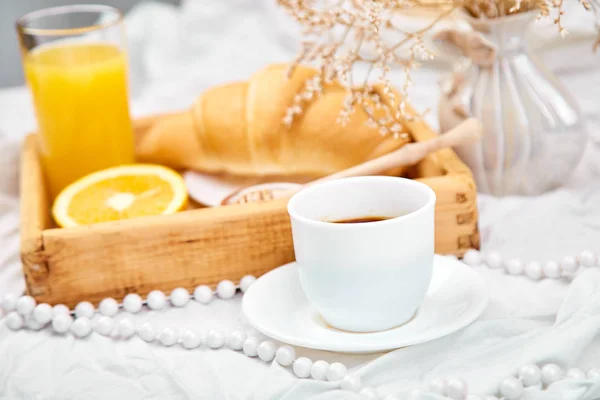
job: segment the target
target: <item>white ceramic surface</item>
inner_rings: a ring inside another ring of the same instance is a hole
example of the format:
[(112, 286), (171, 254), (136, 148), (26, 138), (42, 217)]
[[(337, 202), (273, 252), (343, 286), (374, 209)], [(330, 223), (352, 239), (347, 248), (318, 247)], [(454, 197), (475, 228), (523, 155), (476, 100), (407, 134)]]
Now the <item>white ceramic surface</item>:
[(277, 182), (278, 177), (268, 178), (247, 178), (213, 175), (190, 170), (183, 173), (184, 180), (190, 197), (197, 202), (206, 206), (213, 207), (220, 206), (223, 200), (241, 189), (253, 187), (255, 189), (263, 187), (271, 187), (272, 184), (276, 188), (292, 189), (297, 187), (302, 183), (292, 182)]
[(368, 353), (389, 350), (434, 340), (452, 333), (468, 325), (481, 315), (488, 303), (488, 290), (483, 280), (476, 271), (461, 262), (449, 257), (435, 255), (434, 260), (433, 276), (424, 300), (415, 317), (403, 325), (386, 331), (373, 333), (356, 333), (338, 330), (327, 325), (308, 301), (299, 284), (298, 268), (295, 263), (286, 264), (264, 275), (253, 284), (243, 297), (243, 311), (249, 321), (255, 329), (272, 338), (286, 343), (313, 349), (350, 353)]
[(190, 197), (201, 204), (212, 207), (220, 205), (222, 200), (237, 190), (244, 187), (244, 183), (236, 181), (228, 181), (222, 177), (199, 173), (194, 171), (186, 171), (183, 176)]
[[(296, 260), (298, 264), (300, 283), (308, 299), (331, 326), (348, 331), (359, 332), (382, 331), (404, 323), (412, 317), (423, 299), (431, 278), (434, 250), (434, 217), (435, 193), (427, 185), (408, 179), (383, 176), (367, 176), (340, 179), (310, 186), (294, 195), (288, 203)], [(367, 223), (352, 223), (338, 224), (326, 222), (371, 216), (391, 217), (386, 220)]]

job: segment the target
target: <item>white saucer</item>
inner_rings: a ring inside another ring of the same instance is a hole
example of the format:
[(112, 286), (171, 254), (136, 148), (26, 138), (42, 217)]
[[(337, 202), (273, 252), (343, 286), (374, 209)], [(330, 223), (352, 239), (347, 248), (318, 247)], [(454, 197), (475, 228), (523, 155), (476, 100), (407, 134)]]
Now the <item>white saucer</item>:
[(386, 331), (373, 333), (355, 333), (338, 330), (326, 325), (316, 310), (310, 305), (301, 288), (295, 262), (287, 264), (269, 272), (258, 279), (243, 296), (243, 311), (254, 328), (269, 337), (289, 344), (313, 349), (352, 353), (369, 353), (390, 350), (433, 340), (450, 334), (468, 325), (481, 315), (488, 303), (487, 288), (482, 278), (472, 268), (453, 258), (437, 255), (434, 259), (433, 277), (425, 299), (415, 317), (404, 325)]

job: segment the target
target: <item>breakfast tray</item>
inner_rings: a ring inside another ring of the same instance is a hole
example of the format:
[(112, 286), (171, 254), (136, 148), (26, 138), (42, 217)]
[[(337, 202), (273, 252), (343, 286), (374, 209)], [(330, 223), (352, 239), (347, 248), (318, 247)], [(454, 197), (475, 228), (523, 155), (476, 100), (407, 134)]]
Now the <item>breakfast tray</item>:
[[(21, 161), (21, 255), (28, 293), (38, 301), (52, 304), (63, 303), (71, 307), (83, 299), (96, 303), (107, 296), (119, 299), (129, 293), (146, 294), (154, 288), (168, 292), (177, 287), (191, 289), (201, 284), (214, 285), (225, 278), (236, 282), (246, 274), (259, 276), (276, 267), (294, 260), (294, 255), (290, 225), (285, 198), (267, 202), (194, 209), (167, 216), (156, 216), (71, 228), (56, 228), (50, 217), (50, 206), (37, 147), (37, 135), (31, 134), (25, 139)], [(429, 185), (437, 195), (435, 222), (435, 244), (437, 253), (462, 256), (468, 248), (479, 248), (478, 217), (476, 205), (476, 188), (471, 172), (449, 148), (434, 153), (410, 169), (407, 176)], [(415, 141), (428, 140), (436, 135), (424, 122), (416, 120), (406, 125)], [(154, 116), (135, 121), (136, 134), (142, 134), (161, 116)]]

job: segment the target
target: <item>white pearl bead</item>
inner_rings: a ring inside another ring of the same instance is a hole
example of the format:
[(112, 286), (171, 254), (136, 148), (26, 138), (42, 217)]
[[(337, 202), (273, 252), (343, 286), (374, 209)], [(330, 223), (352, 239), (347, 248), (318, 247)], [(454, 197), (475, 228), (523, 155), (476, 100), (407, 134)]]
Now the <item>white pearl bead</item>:
[(470, 249), (465, 253), (463, 257), (463, 261), (470, 266), (475, 267), (481, 265), (482, 261), (482, 257), (480, 252), (476, 250), (472, 249)]
[(541, 369), (535, 364), (530, 364), (522, 366), (519, 370), (518, 376), (526, 387), (536, 385), (541, 382)]
[(268, 362), (272, 361), (275, 357), (276, 347), (274, 343), (270, 341), (263, 341), (258, 345), (257, 350), (258, 357), (263, 361)]
[(295, 351), (292, 347), (288, 346), (282, 346), (277, 349), (275, 356), (275, 359), (277, 362), (279, 364), (286, 367), (292, 365), (296, 357)]
[(549, 261), (544, 264), (543, 269), (543, 273), (545, 277), (553, 279), (557, 279), (561, 277), (562, 275), (562, 270), (560, 264), (554, 261)]
[(501, 256), (498, 252), (492, 252), (488, 254), (487, 254), (485, 258), (486, 263), (490, 268), (494, 269), (501, 268), (504, 264), (503, 260)]
[(4, 311), (8, 313), (8, 312), (13, 311), (16, 309), (18, 298), (16, 295), (12, 294), (7, 294), (3, 297), (2, 301), (1, 306)]
[(52, 326), (53, 330), (57, 333), (64, 333), (68, 332), (73, 322), (73, 318), (68, 314), (60, 314), (53, 317), (52, 322)]
[(200, 333), (196, 331), (192, 330), (186, 330), (181, 337), (181, 342), (183, 347), (190, 350), (199, 347), (202, 341), (202, 337)]
[(293, 367), (293, 371), (295, 375), (299, 378), (307, 378), (310, 376), (312, 367), (312, 361), (308, 358), (304, 357), (300, 357), (294, 361)]
[(468, 392), (468, 386), (465, 380), (461, 378), (450, 378), (445, 381), (445, 395), (451, 399), (456, 400), (464, 400)]
[(133, 293), (129, 293), (131, 294), (126, 295), (123, 300), (123, 309), (128, 312), (134, 314), (138, 312), (142, 309), (143, 303), (143, 301), (140, 295)]
[(598, 260), (596, 254), (590, 251), (585, 251), (580, 254), (579, 259), (581, 265), (585, 267), (591, 267), (595, 266)]
[(480, 396), (476, 395), (468, 395), (465, 400), (481, 400), (484, 399)]
[(93, 304), (89, 302), (85, 301), (78, 303), (75, 308), (75, 315), (77, 318), (84, 317), (89, 319), (93, 318), (93, 317), (95, 313), (95, 308)]
[(446, 387), (444, 379), (435, 379), (430, 382), (429, 386), (429, 390), (434, 393), (445, 395), (445, 387)]
[(190, 296), (189, 292), (184, 288), (176, 288), (171, 292), (170, 297), (170, 301), (173, 306), (178, 307), (184, 307), (189, 302)]
[(311, 368), (311, 376), (314, 380), (323, 381), (325, 380), (328, 372), (329, 367), (329, 363), (323, 360), (319, 360), (315, 362), (314, 362)]
[(215, 349), (221, 348), (224, 345), (225, 339), (224, 333), (218, 330), (211, 330), (208, 332), (207, 339), (207, 344), (210, 348)]
[(500, 392), (506, 400), (516, 400), (520, 399), (523, 394), (524, 390), (523, 383), (519, 379), (512, 377), (507, 377), (501, 382), (500, 387)]
[(234, 331), (227, 337), (226, 344), (230, 349), (238, 351), (243, 349), (243, 345), (245, 340), (247, 336), (244, 332), (240, 331)]
[(25, 325), (29, 330), (38, 331), (42, 329), (45, 325), (45, 324), (40, 323), (34, 318), (30, 316), (30, 317), (26, 319)]
[(89, 319), (85, 317), (79, 317), (72, 323), (70, 329), (73, 335), (79, 338), (85, 338), (91, 333), (92, 329), (92, 325)]
[(583, 380), (586, 379), (586, 375), (583, 371), (578, 368), (570, 368), (567, 372), (566, 378), (570, 379), (579, 380)]
[(19, 314), (23, 316), (27, 316), (31, 314), (34, 310), (37, 304), (34, 298), (30, 296), (26, 295), (19, 298), (16, 305), (16, 309)]
[(523, 262), (519, 259), (515, 258), (510, 260), (506, 263), (505, 267), (508, 273), (513, 276), (522, 275), (524, 271), (524, 266)]
[(360, 390), (359, 394), (367, 400), (377, 400), (378, 398), (378, 396), (374, 389), (370, 387), (364, 387), (364, 388)]
[(9, 328), (14, 331), (18, 331), (18, 330), (22, 329), (25, 324), (25, 321), (22, 316), (18, 313), (14, 311), (11, 311), (6, 317), (6, 323), (8, 327)]
[(259, 340), (255, 337), (249, 337), (243, 341), (243, 351), (247, 356), (252, 357), (256, 357), (257, 355), (257, 349), (259, 342)]
[(111, 317), (116, 315), (118, 312), (119, 307), (117, 302), (115, 299), (111, 298), (104, 298), (100, 303), (98, 308), (101, 314)]
[(135, 324), (131, 318), (123, 318), (116, 323), (116, 331), (119, 336), (124, 339), (128, 339), (132, 337), (136, 332), (136, 328)]
[(346, 375), (341, 379), (340, 386), (342, 390), (351, 391), (351, 392), (355, 392), (359, 391), (362, 385), (361, 386), (361, 381), (359, 376), (355, 375)]
[(409, 396), (409, 400), (416, 400), (421, 398), (424, 392), (420, 389), (418, 388), (416, 388), (412, 390)]
[(245, 293), (249, 288), (256, 280), (256, 277), (255, 277), (251, 275), (245, 275), (240, 281), (239, 285), (242, 292)]
[(588, 379), (600, 379), (600, 369), (596, 368), (591, 368), (593, 369), (588, 370), (586, 375)]
[(562, 379), (563, 375), (563, 371), (558, 365), (554, 364), (547, 364), (542, 367), (541, 373), (542, 371), (542, 381), (545, 385), (549, 385), (552, 383)]
[(540, 280), (543, 276), (543, 269), (542, 265), (538, 262), (533, 261), (527, 264), (525, 268), (525, 274), (529, 279), (534, 280)]
[(196, 288), (194, 292), (194, 299), (198, 302), (202, 304), (209, 304), (212, 300), (213, 296), (213, 292), (211, 288), (210, 287), (205, 285), (201, 285)]
[(327, 380), (332, 381), (337, 381), (342, 379), (347, 373), (347, 369), (344, 364), (337, 362), (335, 362), (330, 365), (329, 370), (327, 376)]
[(571, 256), (567, 256), (562, 259), (560, 264), (563, 271), (567, 273), (572, 274), (576, 273), (579, 268), (579, 263), (578, 263), (576, 258)]
[(147, 304), (150, 309), (155, 310), (159, 310), (163, 309), (166, 305), (166, 298), (165, 294), (161, 291), (157, 290), (153, 290), (148, 294), (147, 299)]
[(176, 329), (172, 328), (166, 328), (162, 330), (158, 336), (160, 343), (167, 347), (172, 346), (177, 343), (179, 337), (179, 333)]
[(216, 291), (218, 296), (222, 299), (230, 299), (234, 297), (236, 290), (235, 286), (233, 282), (228, 280), (222, 280), (217, 286)]
[(33, 318), (41, 324), (47, 324), (52, 320), (53, 312), (52, 306), (46, 303), (41, 303), (43, 304), (38, 304), (35, 308), (33, 312)]
[(53, 317), (62, 314), (70, 314), (70, 310), (66, 305), (62, 304), (58, 304), (58, 305), (53, 306)]
[(137, 335), (143, 340), (147, 342), (151, 342), (155, 340), (157, 336), (157, 334), (156, 330), (152, 324), (148, 322), (146, 322), (142, 324), (137, 328)]
[(115, 325), (115, 324), (114, 320), (110, 317), (106, 316), (102, 316), (96, 320), (93, 325), (93, 328), (95, 332), (101, 335), (106, 336), (110, 335)]

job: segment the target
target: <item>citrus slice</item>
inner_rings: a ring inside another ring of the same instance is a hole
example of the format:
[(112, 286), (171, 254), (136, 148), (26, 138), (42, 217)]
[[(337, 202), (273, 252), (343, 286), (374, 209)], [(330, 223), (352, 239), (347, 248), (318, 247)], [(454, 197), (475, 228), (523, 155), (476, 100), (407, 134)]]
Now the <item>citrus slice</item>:
[(187, 191), (183, 178), (176, 172), (163, 166), (147, 164), (134, 164), (115, 167), (93, 173), (82, 178), (68, 186), (57, 196), (52, 209), (53, 216), (57, 224), (62, 227), (70, 227), (153, 215), (172, 214), (184, 208), (187, 203)]

